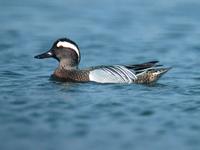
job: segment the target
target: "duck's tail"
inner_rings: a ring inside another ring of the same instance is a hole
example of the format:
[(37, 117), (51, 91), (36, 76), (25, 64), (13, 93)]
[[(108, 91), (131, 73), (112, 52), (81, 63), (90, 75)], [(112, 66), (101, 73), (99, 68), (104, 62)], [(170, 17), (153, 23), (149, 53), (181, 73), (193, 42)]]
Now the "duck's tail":
[(147, 84), (156, 82), (160, 77), (171, 69), (173, 68), (171, 67), (162, 68), (158, 67), (159, 68), (154, 67), (156, 68), (150, 68), (145, 71), (138, 74), (137, 75), (137, 80), (134, 82), (139, 83), (143, 83)]
[(171, 69), (173, 68), (171, 67), (167, 67), (163, 68), (157, 68), (150, 70), (153, 74), (160, 76), (161, 76), (167, 72)]

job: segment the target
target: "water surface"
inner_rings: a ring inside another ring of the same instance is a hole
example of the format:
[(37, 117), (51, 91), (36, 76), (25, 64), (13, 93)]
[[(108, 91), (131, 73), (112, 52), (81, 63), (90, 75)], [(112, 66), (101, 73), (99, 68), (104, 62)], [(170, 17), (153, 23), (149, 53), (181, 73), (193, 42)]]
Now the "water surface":
[[(5, 150), (18, 149), (22, 150), (49, 149), (61, 149), (86, 150), (91, 149), (100, 150), (104, 149), (111, 150), (127, 149), (144, 150), (149, 149), (153, 150), (158, 149), (167, 150), (171, 149), (192, 150), (200, 150), (200, 68), (200, 41), (200, 2), (196, 0), (183, 0), (165, 1), (153, 0), (137, 1), (129, 0), (125, 1), (121, 0), (116, 1), (112, 0), (91, 1), (71, 0), (43, 1), (38, 0), (30, 1), (25, 0), (17, 1), (6, 1), (0, 0), (0, 81), (0, 149)], [(81, 50), (82, 58), (80, 66), (82, 68), (95, 65), (140, 63), (152, 60), (159, 60), (163, 64), (174, 67), (156, 84), (149, 86), (133, 84), (129, 85), (121, 84), (99, 84), (91, 83), (83, 84), (61, 83), (49, 80), (49, 76), (57, 66), (57, 62), (53, 59), (45, 60), (35, 60), (33, 56), (49, 49), (53, 41), (61, 37), (69, 37), (77, 42)]]

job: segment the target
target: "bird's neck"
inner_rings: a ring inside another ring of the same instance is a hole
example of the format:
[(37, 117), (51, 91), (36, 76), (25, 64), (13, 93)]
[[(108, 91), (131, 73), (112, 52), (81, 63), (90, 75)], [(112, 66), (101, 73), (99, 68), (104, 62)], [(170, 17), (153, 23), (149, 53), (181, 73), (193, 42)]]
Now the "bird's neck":
[(73, 62), (67, 59), (65, 59), (61, 61), (60, 60), (59, 65), (57, 69), (62, 70), (71, 70), (78, 69), (78, 64), (76, 64)]

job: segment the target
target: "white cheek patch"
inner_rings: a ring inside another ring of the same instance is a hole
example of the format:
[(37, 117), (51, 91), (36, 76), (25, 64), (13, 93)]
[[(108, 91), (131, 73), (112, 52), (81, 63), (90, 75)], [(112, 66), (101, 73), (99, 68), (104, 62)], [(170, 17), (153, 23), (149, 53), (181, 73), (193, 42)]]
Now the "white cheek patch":
[(74, 44), (64, 41), (60, 41), (57, 43), (57, 47), (62, 47), (69, 48), (73, 50), (77, 53), (78, 57), (80, 56), (79, 50), (78, 50), (77, 46), (74, 45)]

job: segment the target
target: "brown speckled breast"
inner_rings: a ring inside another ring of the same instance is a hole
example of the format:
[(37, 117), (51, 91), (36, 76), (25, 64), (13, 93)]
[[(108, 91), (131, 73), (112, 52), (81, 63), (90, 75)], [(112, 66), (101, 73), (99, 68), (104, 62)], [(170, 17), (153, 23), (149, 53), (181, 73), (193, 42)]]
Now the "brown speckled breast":
[(89, 80), (89, 70), (62, 70), (59, 69), (55, 70), (55, 71), (51, 77), (54, 79), (61, 81), (72, 82), (88, 82)]

